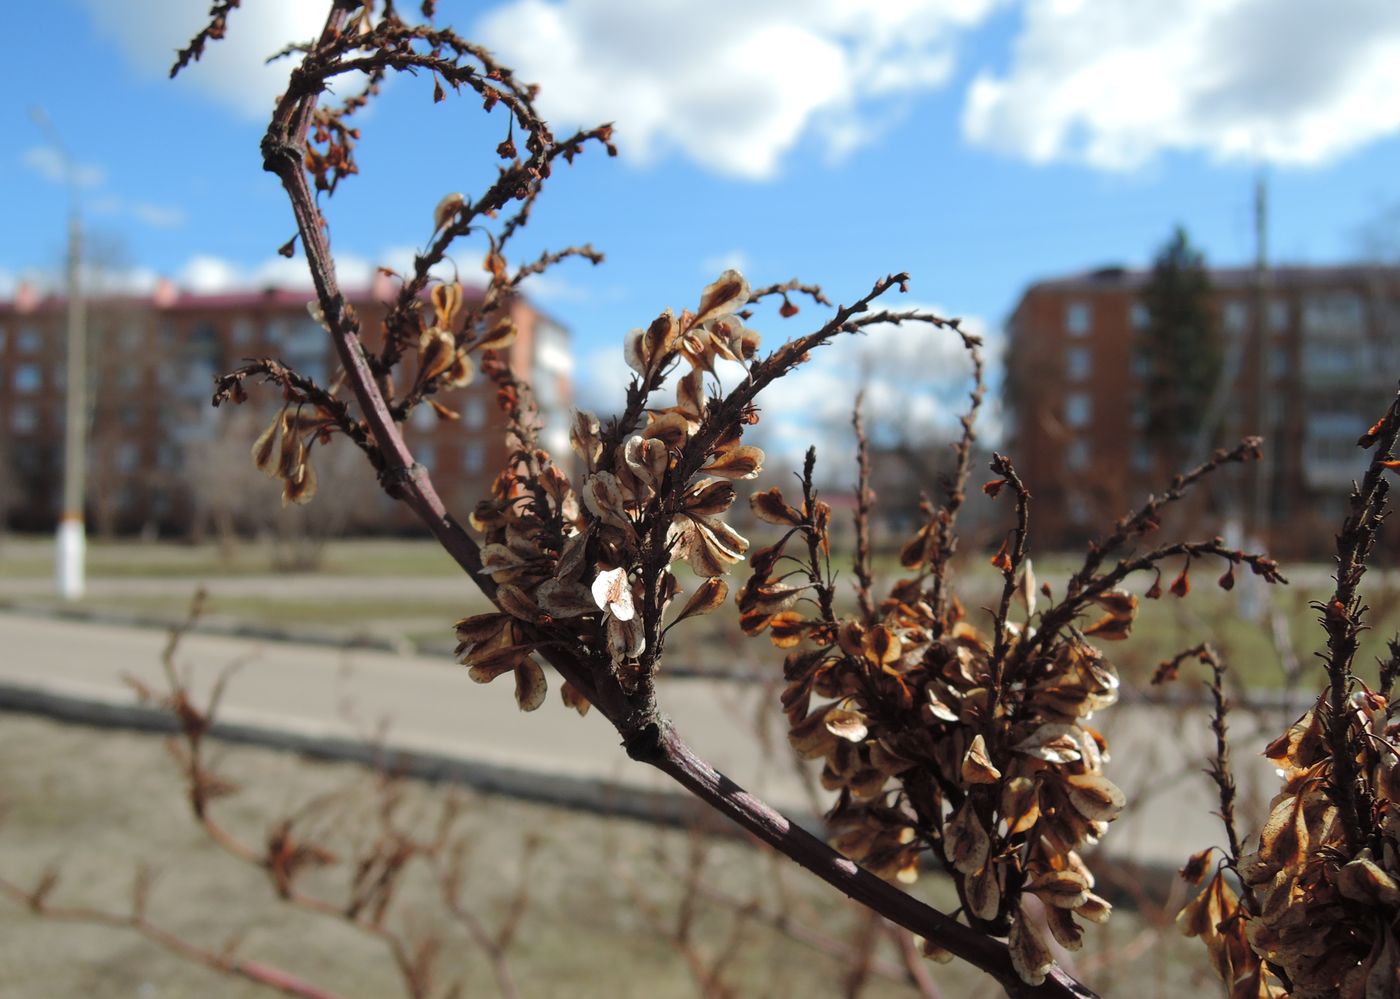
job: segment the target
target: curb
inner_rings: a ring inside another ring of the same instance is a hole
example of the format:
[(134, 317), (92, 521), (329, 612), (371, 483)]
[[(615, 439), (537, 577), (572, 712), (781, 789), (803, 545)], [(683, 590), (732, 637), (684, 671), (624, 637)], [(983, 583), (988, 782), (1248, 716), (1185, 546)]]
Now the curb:
[[(619, 816), (673, 827), (702, 829), (745, 837), (741, 830), (716, 818), (714, 811), (686, 793), (648, 791), (616, 781), (561, 775), (387, 744), (377, 745), (354, 738), (328, 734), (315, 734), (253, 723), (216, 721), (207, 734), (224, 741), (296, 753), (311, 759), (351, 763), (400, 776), (467, 787), (485, 793), (562, 806), (604, 816)], [(179, 732), (177, 720), (161, 708), (138, 704), (123, 704), (84, 695), (0, 682), (0, 712), (28, 713), (67, 723), (168, 735)], [(821, 819), (808, 813), (789, 813), (793, 822), (818, 835), (822, 831)]]
[[(431, 782), (468, 787), (476, 791), (569, 808), (606, 817), (622, 817), (674, 828), (691, 829), (747, 840), (750, 836), (686, 793), (648, 791), (614, 781), (559, 775), (385, 744), (380, 746), (341, 736), (298, 732), (285, 727), (215, 721), (207, 734), (227, 742), (296, 753), (310, 759), (353, 763), (372, 769)], [(137, 704), (120, 704), (99, 698), (0, 682), (0, 712), (28, 713), (67, 723), (168, 735), (178, 732), (178, 721), (163, 709)], [(1130, 858), (1116, 858), (1102, 866), (1099, 893), (1114, 905), (1134, 908), (1146, 896), (1166, 900), (1180, 884), (1176, 864), (1134, 861)], [(793, 823), (824, 839), (823, 820), (809, 812), (784, 812)]]
[[(202, 619), (189, 628), (189, 633), (291, 644), (308, 644), (346, 650), (366, 650), (407, 656), (442, 657), (445, 666), (455, 663), (453, 646), (450, 642), (417, 644), (405, 637), (393, 638), (363, 634), (347, 636), (343, 633), (311, 629), (291, 629), (237, 622)], [(17, 600), (0, 600), (0, 612), (56, 620), (101, 624), (166, 632), (183, 623), (142, 614), (95, 608), (67, 607), (28, 603)], [(666, 667), (666, 676), (671, 679), (750, 683), (762, 682), (768, 677), (755, 673), (721, 673), (679, 665)]]

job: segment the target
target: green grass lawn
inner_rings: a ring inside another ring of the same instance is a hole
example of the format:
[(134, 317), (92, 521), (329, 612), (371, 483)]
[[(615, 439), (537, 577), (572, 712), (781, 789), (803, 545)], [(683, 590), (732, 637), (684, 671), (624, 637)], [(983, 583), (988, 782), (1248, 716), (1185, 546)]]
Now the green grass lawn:
[[(378, 636), (438, 651), (452, 644), (451, 623), (487, 606), (437, 544), (426, 539), (362, 539), (329, 542), (321, 566), (292, 592), (248, 592), (248, 581), (235, 593), (219, 593), (218, 581), (278, 577), (271, 545), (250, 543), (226, 561), (215, 545), (94, 541), (89, 548), (89, 576), (93, 581), (139, 579), (147, 589), (128, 593), (109, 586), (82, 602), (84, 607), (170, 623), (182, 618), (195, 585), (208, 580), (214, 589), (206, 613), (211, 620), (287, 630), (343, 631), (348, 639)], [(1327, 596), (1331, 587), (1327, 567), (1284, 567), (1295, 583), (1271, 591), (1282, 625), (1275, 633), (1268, 618), (1247, 619), (1241, 612), (1240, 595), (1253, 580), (1244, 578), (1232, 594), (1213, 587), (1214, 573), (1202, 566), (1189, 597), (1143, 601), (1131, 639), (1103, 646), (1129, 684), (1145, 684), (1160, 660), (1208, 638), (1225, 653), (1240, 685), (1276, 689), (1288, 684), (1273, 635), (1289, 637), (1305, 689), (1317, 683), (1314, 652), (1321, 648), (1322, 634), (1309, 603)], [(689, 622), (672, 632), (668, 645), (669, 661), (678, 666), (779, 676), (783, 654), (764, 637), (749, 640), (739, 632), (731, 604), (715, 614)], [(0, 546), (0, 580), (13, 580), (24, 590), (23, 603), (61, 605), (45, 583), (53, 572), (49, 539), (13, 537)], [(1374, 659), (1385, 652), (1385, 641), (1400, 628), (1400, 588), (1380, 573), (1370, 574), (1365, 588), (1372, 611), (1356, 662), (1363, 676), (1374, 675)], [(960, 558), (954, 586), (973, 623), (985, 624), (999, 594), (1000, 579), (981, 554), (965, 554)], [(1053, 555), (1036, 561), (1037, 575), (1058, 593), (1079, 561), (1070, 555)], [(852, 575), (838, 553), (831, 564), (838, 569), (838, 603), (843, 610), (854, 606)], [(877, 560), (877, 593), (901, 572), (892, 555)], [(318, 593), (316, 580), (364, 580), (351, 596), (341, 588)], [(1129, 589), (1142, 594), (1150, 580), (1129, 580)], [(680, 566), (681, 586), (692, 590), (695, 581)], [(149, 588), (163, 579), (171, 584), (152, 594)], [(731, 582), (734, 591), (742, 584), (742, 574)]]
[[(213, 543), (146, 542), (132, 539), (105, 540), (89, 538), (87, 550), (89, 576), (94, 579), (155, 577), (201, 579), (210, 577), (262, 575), (282, 571), (277, 564), (278, 551), (272, 543), (252, 541), (241, 543), (229, 556)], [(461, 573), (455, 563), (436, 543), (428, 539), (390, 538), (338, 540), (327, 542), (320, 565), (310, 571), (314, 574), (346, 574), (376, 577), (414, 576), (423, 577), (450, 577)], [(53, 573), (52, 539), (25, 535), (0, 540), (0, 577), (35, 579), (49, 578)]]

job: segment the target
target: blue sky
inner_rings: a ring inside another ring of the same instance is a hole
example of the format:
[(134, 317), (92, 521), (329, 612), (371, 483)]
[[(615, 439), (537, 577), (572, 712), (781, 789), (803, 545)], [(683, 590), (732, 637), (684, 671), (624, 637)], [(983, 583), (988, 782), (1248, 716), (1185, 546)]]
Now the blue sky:
[[(568, 265), (535, 289), (540, 302), (575, 331), (581, 381), (607, 381), (624, 332), (667, 306), (685, 307), (722, 266), (737, 262), (755, 284), (799, 276), (848, 299), (891, 269), (912, 272), (911, 299), (978, 320), (993, 336), (1028, 281), (1109, 263), (1141, 266), (1180, 222), (1215, 264), (1243, 264), (1253, 255), (1252, 182), (1261, 166), (1270, 180), (1272, 256), (1293, 263), (1351, 260), (1363, 252), (1362, 230), (1400, 202), (1400, 8), (1393, 0), (1184, 0), (1170, 5), (1117, 0), (731, 0), (702, 5), (674, 0), (523, 0), (474, 5), (443, 0), (438, 12), (543, 84), (542, 105), (560, 126), (615, 119), (623, 155), (615, 161), (591, 152), (555, 178), (519, 252), (589, 240), (609, 256), (602, 268)], [(259, 163), (260, 117), (279, 83), (256, 57), (311, 32), (323, 5), (309, 0), (248, 0), (202, 66), (173, 83), (164, 78), (171, 51), (201, 24), (204, 0), (57, 0), (16, 11), (21, 40), (7, 52), (0, 111), (9, 140), (0, 156), (7, 225), (0, 232), (0, 295), (22, 278), (49, 280), (61, 262), (66, 199), (45, 134), (30, 120), (30, 106), (42, 103), (81, 168), (85, 220), (115, 281), (138, 288), (165, 274), (195, 289), (300, 281), (296, 267), (274, 256), (293, 228), (284, 198)], [(362, 170), (329, 205), (334, 237), (351, 276), (400, 260), (428, 235), (432, 207), (444, 192), (477, 188), (505, 125), (470, 101), (433, 105), (429, 82), (397, 81), (364, 123)], [(775, 318), (765, 332), (772, 343), (788, 334)]]

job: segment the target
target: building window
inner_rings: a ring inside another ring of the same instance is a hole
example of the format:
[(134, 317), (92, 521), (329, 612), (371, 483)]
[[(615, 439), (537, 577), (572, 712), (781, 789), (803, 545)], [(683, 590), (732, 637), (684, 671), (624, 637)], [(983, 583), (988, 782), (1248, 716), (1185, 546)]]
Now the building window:
[(1282, 378), (1288, 374), (1290, 369), (1289, 356), (1287, 348), (1282, 346), (1274, 346), (1270, 348), (1268, 359), (1268, 373), (1271, 378)]
[(0, 326), (0, 353), (3, 353), (7, 337), (7, 331), (4, 326)]
[(1143, 429), (1148, 423), (1148, 406), (1145, 398), (1140, 395), (1131, 399), (1130, 414), (1130, 424), (1135, 429)]
[(484, 400), (478, 397), (471, 397), (466, 400), (463, 413), (463, 420), (466, 427), (470, 429), (478, 429), (484, 426), (486, 422), (486, 405)]
[(121, 406), (119, 411), (118, 418), (120, 426), (129, 429), (137, 427), (141, 421), (141, 414), (139, 406), (133, 403), (128, 403)]
[(1071, 381), (1083, 381), (1089, 377), (1091, 369), (1091, 353), (1086, 347), (1076, 346), (1069, 348), (1066, 352), (1066, 376)]
[(568, 332), (562, 327), (541, 317), (536, 319), (534, 326), (535, 350), (533, 361), (535, 368), (557, 375), (567, 377), (573, 372), (573, 358), (569, 348)]
[(253, 340), (253, 323), (248, 317), (239, 317), (233, 321), (230, 332), (230, 343), (235, 346), (245, 346)]
[(430, 443), (420, 443), (415, 445), (414, 450), (414, 457), (417, 463), (432, 471), (436, 462), (436, 448)]
[(1132, 375), (1143, 380), (1151, 376), (1152, 370), (1152, 357), (1146, 350), (1138, 349), (1132, 352), (1130, 363)]
[(1069, 493), (1066, 497), (1066, 511), (1068, 518), (1072, 524), (1081, 526), (1089, 523), (1091, 512), (1089, 502), (1083, 493), (1076, 491)]
[(1133, 471), (1141, 473), (1149, 472), (1153, 465), (1153, 451), (1144, 441), (1135, 441), (1132, 447), (1130, 457), (1130, 465)]
[[(1311, 380), (1326, 376), (1351, 377), (1361, 373), (1363, 355), (1361, 342), (1346, 340), (1317, 341), (1310, 340), (1303, 346), (1303, 364), (1307, 377)], [(1284, 349), (1275, 347), (1275, 352)], [(1271, 370), (1273, 364), (1271, 354)]]
[(1083, 301), (1075, 301), (1067, 304), (1065, 315), (1065, 328), (1070, 335), (1077, 336), (1085, 335), (1090, 331), (1092, 320), (1092, 315), (1090, 303)]
[(38, 428), (38, 410), (32, 403), (15, 403), (11, 413), (11, 428), (14, 433), (21, 434), (31, 433)]
[(484, 469), (485, 461), (485, 449), (483, 443), (474, 441), (467, 444), (463, 452), (463, 463), (465, 471), (469, 473), (479, 473)]
[(1364, 327), (1364, 304), (1358, 295), (1346, 292), (1310, 295), (1303, 304), (1303, 322), (1305, 333), (1311, 336), (1343, 336), (1360, 334)]
[(41, 370), (38, 364), (29, 363), (17, 365), (14, 370), (13, 384), (16, 393), (33, 393), (39, 390), (41, 382)]
[(1279, 300), (1268, 301), (1267, 315), (1270, 329), (1277, 332), (1287, 330), (1290, 324), (1290, 310), (1288, 302)]
[(418, 405), (413, 411), (411, 418), (411, 422), (414, 429), (425, 433), (430, 432), (435, 428), (437, 421), (435, 412), (432, 407), (425, 402)]
[(117, 336), (117, 342), (120, 350), (126, 353), (136, 353), (141, 350), (144, 338), (144, 328), (134, 320), (129, 320), (120, 327)]
[(136, 470), (140, 461), (140, 450), (138, 445), (131, 441), (124, 441), (117, 447), (114, 458), (116, 470), (124, 474), (128, 474)]
[(1134, 330), (1141, 331), (1148, 329), (1151, 324), (1151, 315), (1147, 306), (1140, 302), (1134, 302), (1130, 308), (1130, 325)]
[(39, 352), (42, 342), (41, 334), (37, 328), (30, 326), (25, 326), (20, 329), (16, 339), (16, 346), (19, 353), (26, 354), (33, 354)]
[(315, 382), (324, 385), (327, 379), (327, 353), (329, 341), (327, 334), (320, 324), (308, 318), (298, 322), (285, 332), (283, 339), (273, 343), (280, 343), (284, 358), (294, 370)]
[(1078, 429), (1086, 427), (1090, 421), (1092, 413), (1091, 399), (1087, 393), (1077, 392), (1068, 394), (1065, 398), (1065, 422), (1069, 427)]
[(1088, 440), (1083, 437), (1075, 437), (1069, 443), (1065, 452), (1065, 461), (1068, 468), (1073, 471), (1081, 471), (1088, 467), (1090, 460), (1090, 448)]
[(1234, 335), (1240, 335), (1248, 331), (1250, 320), (1250, 307), (1245, 301), (1233, 300), (1225, 303), (1222, 312), (1222, 321), (1225, 332)]

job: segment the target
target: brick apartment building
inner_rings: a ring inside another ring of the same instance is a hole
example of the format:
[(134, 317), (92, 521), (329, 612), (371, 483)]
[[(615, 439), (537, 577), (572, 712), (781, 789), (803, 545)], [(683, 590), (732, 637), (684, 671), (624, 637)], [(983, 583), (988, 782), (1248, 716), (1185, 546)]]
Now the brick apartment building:
[[(190, 294), (165, 285), (153, 295), (88, 301), (90, 404), (87, 498), (88, 529), (107, 534), (140, 531), (180, 534), (204, 529), (213, 508), (229, 509), (219, 489), (249, 492), (248, 509), (277, 509), (278, 485), (261, 479), (247, 455), (255, 436), (270, 420), (277, 401), (276, 388), (250, 386), (250, 401), (241, 407), (211, 408), (213, 378), (251, 357), (275, 356), (326, 386), (339, 366), (326, 331), (307, 313), (308, 293), (282, 290), (224, 294)], [(57, 516), (61, 492), (65, 367), (65, 301), (58, 297), (39, 298), (24, 290), (13, 300), (0, 303), (0, 514), (18, 530), (51, 530)], [(440, 421), (426, 405), (416, 410), (406, 431), (416, 457), (433, 470), (438, 488), (448, 506), (464, 516), (484, 494), (506, 458), (500, 417), (490, 380), (480, 375), (469, 385), (442, 398), (462, 415), (459, 421)], [(567, 331), (520, 299), (511, 307), (519, 332), (509, 354), (513, 369), (532, 378), (552, 452), (566, 454), (571, 362)], [(345, 485), (326, 479), (328, 454), (314, 459), (326, 498), (341, 488), (357, 487), (355, 507), (345, 519), (346, 529), (382, 531), (408, 527), (406, 515), (374, 486), (368, 466), (343, 460)], [(348, 296), (368, 330), (376, 330), (392, 290), (383, 286)], [(353, 450), (338, 439), (326, 451)]]
[[(1258, 471), (1232, 470), (1209, 501), (1214, 530), (1221, 530), (1230, 512), (1249, 527), (1253, 492), (1262, 485), (1267, 519), (1265, 543), (1278, 555), (1320, 556), (1336, 533), (1349, 484), (1364, 470), (1364, 457), (1354, 443), (1392, 399), (1400, 373), (1400, 267), (1282, 267), (1269, 270), (1261, 287), (1253, 269), (1217, 269), (1209, 272), (1229, 391), (1211, 444), (1229, 443), (1250, 432), (1265, 436), (1267, 458)], [(1138, 344), (1149, 314), (1139, 297), (1151, 273), (1107, 268), (1088, 273), (1038, 282), (1025, 291), (1008, 322), (1006, 395), (1010, 453), (1034, 497), (1033, 540), (1039, 548), (1079, 546), (1153, 491), (1162, 491), (1172, 471), (1144, 438), (1146, 358)]]

